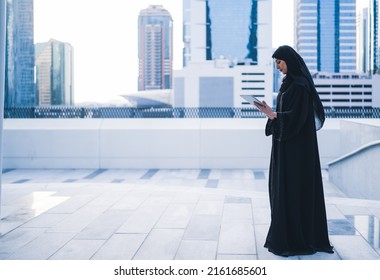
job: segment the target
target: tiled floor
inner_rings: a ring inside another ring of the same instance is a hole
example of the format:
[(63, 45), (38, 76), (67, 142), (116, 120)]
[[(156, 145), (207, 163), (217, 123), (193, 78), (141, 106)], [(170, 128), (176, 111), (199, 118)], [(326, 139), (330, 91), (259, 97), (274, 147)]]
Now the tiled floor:
[(335, 249), (335, 254), (318, 253), (310, 256), (282, 258), (269, 253), (263, 246), (270, 219), (267, 186), (267, 170), (238, 169), (234, 170), (214, 169), (197, 170), (189, 169), (169, 170), (165, 169), (137, 170), (108, 169), (92, 170), (71, 169), (53, 170), (10, 169), (3, 172), (0, 249), (0, 259), (107, 259), (111, 260), (148, 259), (196, 259), (200, 260), (215, 259), (353, 259), (380, 259), (380, 201), (376, 201), (347, 198), (334, 186), (328, 182), (327, 173), (323, 171), (330, 240)]

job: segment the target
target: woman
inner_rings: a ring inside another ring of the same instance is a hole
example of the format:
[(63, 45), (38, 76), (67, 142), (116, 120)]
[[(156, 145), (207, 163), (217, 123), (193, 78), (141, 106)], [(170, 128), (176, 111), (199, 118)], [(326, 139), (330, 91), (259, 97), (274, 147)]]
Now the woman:
[(325, 206), (316, 131), (322, 127), (325, 119), (323, 107), (315, 88), (311, 75), (300, 55), (289, 46), (281, 46), (273, 54), (277, 69), (286, 75), (282, 83), (277, 99), (276, 112), (272, 110), (264, 101), (264, 106), (255, 105), (262, 112), (269, 117), (265, 131), (267, 136), (272, 135), (272, 146), (269, 176), (269, 191), (271, 211), (271, 222), (265, 245), (268, 250), (276, 255), (285, 256), (312, 254), (319, 251), (333, 253), (333, 248), (329, 243)]

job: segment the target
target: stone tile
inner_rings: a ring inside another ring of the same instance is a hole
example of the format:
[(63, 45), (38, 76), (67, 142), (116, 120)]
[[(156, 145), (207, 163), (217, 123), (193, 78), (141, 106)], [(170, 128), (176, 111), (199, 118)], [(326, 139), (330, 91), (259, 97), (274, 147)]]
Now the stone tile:
[(114, 234), (94, 255), (91, 259), (98, 260), (131, 260), (144, 241), (147, 235), (145, 234)]
[(221, 177), (222, 170), (220, 169), (211, 169), (209, 175), (208, 179), (220, 179)]
[(177, 178), (182, 179), (189, 180), (200, 179), (198, 178), (200, 171), (195, 169), (171, 169), (169, 173), (164, 177), (167, 178)]
[(153, 194), (145, 200), (144, 204), (149, 206), (150, 205), (154, 205), (167, 206), (172, 202), (173, 198), (173, 192), (169, 191), (165, 191), (167, 192), (161, 190), (155, 194)]
[(50, 190), (55, 191), (55, 195), (58, 196), (62, 196), (66, 197), (71, 198), (78, 195), (83, 195), (81, 193), (85, 187), (83, 184), (79, 183), (75, 183), (70, 184), (66, 183), (51, 183), (53, 184), (48, 183), (46, 186), (46, 190)]
[(203, 201), (199, 201), (195, 208), (194, 213), (196, 215), (222, 215), (223, 211), (223, 205), (224, 205), (223, 201), (209, 201), (201, 200)]
[(264, 180), (266, 179), (265, 174), (263, 171), (253, 171), (255, 180)]
[(2, 219), (12, 214), (13, 213), (17, 212), (22, 207), (15, 205), (2, 205), (1, 210), (1, 216), (0, 218)]
[(224, 206), (223, 216), (222, 223), (227, 222), (239, 220), (249, 220), (252, 224), (252, 211), (251, 204), (241, 203), (225, 203)]
[(334, 235), (330, 237), (330, 241), (334, 247), (335, 254), (338, 254), (341, 259), (346, 260), (379, 260), (380, 256), (367, 242), (362, 236), (358, 235), (354, 236), (350, 235)]
[(252, 174), (251, 170), (241, 169), (221, 169), (220, 172), (220, 179), (229, 180), (236, 179), (234, 180), (249, 179), (253, 179), (253, 172)]
[(108, 180), (109, 181), (118, 178), (125, 180), (127, 182), (132, 182), (136, 181), (140, 178), (146, 173), (146, 169), (108, 169), (107, 172), (102, 174), (101, 176), (104, 180)]
[(55, 260), (89, 260), (102, 245), (106, 240), (71, 240), (57, 252), (52, 256), (48, 259)]
[(18, 260), (45, 260), (49, 258), (69, 241), (73, 238), (74, 234), (72, 233), (43, 233), (33, 240), (24, 246), (20, 248), (11, 255), (10, 255), (9, 259)]
[(0, 221), (0, 235), (4, 236), (5, 235), (21, 226), (23, 223), (24, 225), (24, 221), (14, 222), (4, 221)]
[(0, 237), (0, 253), (9, 254), (13, 253), (20, 248), (24, 246), (39, 236), (44, 233), (45, 229), (27, 229), (19, 228), (17, 229), (12, 231), (7, 234)]
[(337, 205), (328, 204), (326, 204), (326, 211), (327, 219), (337, 220), (338, 219), (345, 219), (345, 217), (341, 211), (335, 206)]
[(358, 233), (353, 225), (346, 219), (342, 219), (338, 220), (328, 220), (328, 229), (329, 235), (358, 235)]
[(336, 253), (331, 254), (322, 252), (318, 252), (312, 255), (305, 255), (299, 256), (299, 259), (302, 260), (341, 260), (340, 256)]
[(107, 169), (98, 169), (94, 171), (82, 178), (85, 180), (89, 180), (93, 179), (98, 176), (104, 172), (106, 172)]
[(224, 193), (220, 192), (212, 191), (214, 190), (208, 190), (210, 191), (206, 193), (202, 193), (200, 198), (199, 201), (200, 202), (207, 201), (205, 202), (214, 201), (223, 202), (224, 204), (225, 197)]
[(234, 255), (222, 254), (218, 254), (217, 259), (220, 260), (257, 260), (257, 255)]
[(180, 229), (153, 229), (151, 233), (148, 236), (145, 241), (137, 252), (133, 259), (140, 260), (170, 260), (174, 259), (184, 233), (184, 230)]
[(6, 223), (15, 223), (21, 225), (28, 221), (36, 216), (36, 214), (35, 210), (25, 208), (21, 208), (14, 212), (1, 219), (1, 222)]
[(221, 216), (205, 215), (194, 215), (191, 220), (185, 232), (184, 237), (185, 240), (218, 240), (220, 230), (221, 222)]
[(230, 196), (226, 196), (225, 199), (224, 203), (247, 204), (251, 204), (251, 199), (250, 197), (246, 197)]
[(106, 206), (110, 207), (120, 200), (127, 194), (127, 190), (119, 190), (117, 189), (113, 190), (107, 189), (107, 191), (99, 196), (95, 198), (95, 199), (88, 203), (88, 205), (95, 206)]
[(256, 254), (255, 236), (254, 229), (252, 222), (238, 220), (240, 221), (233, 221), (226, 223), (222, 223), (220, 235), (219, 240), (218, 250), (218, 254), (229, 254), (248, 255), (252, 255)]
[(177, 254), (175, 258), (177, 260), (215, 260), (217, 251), (217, 245), (218, 245), (217, 241), (194, 240), (183, 240), (180, 245)]
[(117, 231), (117, 233), (149, 233), (155, 225), (165, 210), (167, 206), (158, 204), (153, 205), (146, 202), (130, 215), (130, 216), (125, 222)]
[(220, 178), (218, 187), (221, 189), (228, 190), (235, 190), (246, 189), (243, 187), (252, 186), (253, 186), (253, 182), (251, 179), (250, 181), (239, 179), (221, 179)]
[(138, 192), (131, 192), (126, 194), (126, 195), (113, 205), (112, 204), (111, 209), (113, 209), (118, 210), (116, 209), (123, 210), (121, 209), (133, 210), (137, 209), (148, 197), (149, 195), (148, 193)]
[(12, 205), (16, 205), (23, 208), (27, 208), (31, 205), (37, 201), (42, 200), (54, 194), (54, 192), (46, 191), (41, 191), (31, 190), (31, 192), (25, 195), (13, 200), (8, 203), (5, 203), (5, 205), (9, 204), (10, 202)]
[(266, 224), (270, 224), (271, 220), (271, 210), (268, 208), (261, 207), (259, 208), (256, 207), (252, 209), (253, 216), (253, 220), (255, 225)]
[(159, 170), (157, 169), (151, 169), (149, 170), (139, 179), (144, 180), (148, 180), (152, 178)]
[(75, 239), (89, 239), (87, 240), (96, 239), (107, 239), (111, 237), (116, 231), (125, 221), (131, 214), (131, 210), (108, 210), (88, 225), (80, 232), (75, 236)]
[(265, 195), (268, 190), (268, 184), (267, 180), (256, 180), (253, 182), (253, 186), (252, 190), (258, 192), (264, 193), (265, 193)]
[(23, 225), (22, 227), (29, 228), (49, 228), (54, 226), (70, 215), (71, 214), (54, 214), (44, 213), (32, 219)]
[(105, 211), (106, 207), (96, 206), (98, 207), (84, 207), (73, 213), (69, 215), (59, 223), (47, 230), (49, 232), (68, 232), (77, 233), (84, 229), (88, 225), (97, 218)]
[(189, 203), (196, 204), (199, 200), (201, 195), (199, 193), (191, 192), (181, 192), (174, 197), (172, 202), (175, 203)]
[(97, 194), (79, 194), (72, 197), (64, 202), (49, 210), (48, 209), (48, 213), (73, 213), (84, 206), (96, 197), (97, 197)]
[(211, 179), (207, 180), (206, 183), (205, 188), (218, 188), (219, 180)]
[(155, 228), (186, 228), (191, 218), (193, 210), (194, 210), (195, 204), (170, 204), (159, 220), (155, 226)]
[(210, 174), (210, 169), (201, 169), (198, 176), (198, 179), (208, 179), (208, 178)]
[(251, 199), (252, 203), (252, 207), (255, 208), (265, 207), (269, 209), (270, 209), (270, 205), (268, 193), (267, 195), (265, 192), (263, 197), (256, 196), (252, 198)]

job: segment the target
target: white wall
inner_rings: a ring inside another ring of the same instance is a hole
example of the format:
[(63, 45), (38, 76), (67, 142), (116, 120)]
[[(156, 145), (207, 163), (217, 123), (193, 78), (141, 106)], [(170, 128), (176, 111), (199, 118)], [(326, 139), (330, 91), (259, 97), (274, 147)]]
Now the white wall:
[[(252, 108), (252, 105), (242, 105), (243, 99), (239, 96), (242, 94), (256, 94), (265, 95), (265, 99), (269, 104), (273, 99), (273, 71), (272, 66), (246, 65), (229, 68), (229, 60), (219, 60), (206, 61), (199, 63), (189, 63), (189, 65), (183, 69), (174, 71), (174, 78), (184, 78), (184, 107), (199, 107), (200, 91), (200, 78), (203, 77), (229, 77), (233, 78), (233, 97), (234, 107), (248, 107)], [(250, 80), (254, 79), (264, 80), (264, 83), (242, 83), (242, 80)], [(263, 90), (243, 90), (242, 87), (261, 87), (266, 88)], [(242, 73), (264, 73), (264, 76), (243, 76)], [(216, 99), (218, 95), (218, 92), (214, 92)]]
[[(268, 168), (271, 145), (271, 137), (264, 136), (265, 119), (6, 119), (4, 123), (4, 168), (198, 168)], [(325, 127), (318, 134), (320, 146), (320, 153), (322, 165), (340, 156), (340, 145), (339, 120), (327, 119)]]
[(380, 190), (379, 186), (380, 176), (379, 169), (380, 171), (380, 122), (377, 118), (368, 120), (364, 119), (362, 120), (341, 120), (341, 150), (344, 155), (338, 159), (328, 164), (329, 176), (330, 181), (332, 182), (346, 194), (350, 197), (370, 199), (380, 199)]

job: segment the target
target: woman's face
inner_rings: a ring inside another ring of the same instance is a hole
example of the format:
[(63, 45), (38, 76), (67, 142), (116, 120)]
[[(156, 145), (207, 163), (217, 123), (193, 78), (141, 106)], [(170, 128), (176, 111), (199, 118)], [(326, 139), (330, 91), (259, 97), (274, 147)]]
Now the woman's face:
[(284, 60), (276, 59), (275, 60), (276, 68), (281, 72), (284, 74), (288, 73), (287, 72), (287, 65), (285, 61)]

